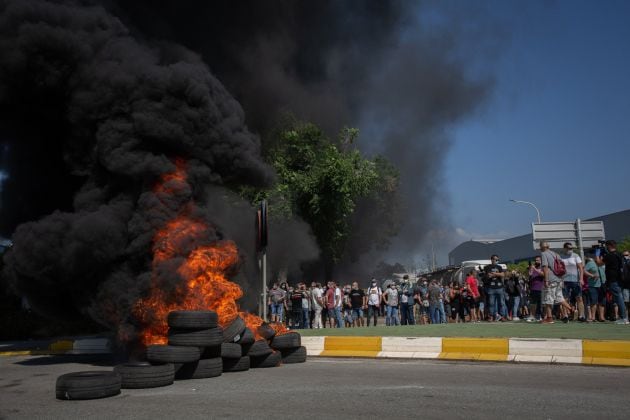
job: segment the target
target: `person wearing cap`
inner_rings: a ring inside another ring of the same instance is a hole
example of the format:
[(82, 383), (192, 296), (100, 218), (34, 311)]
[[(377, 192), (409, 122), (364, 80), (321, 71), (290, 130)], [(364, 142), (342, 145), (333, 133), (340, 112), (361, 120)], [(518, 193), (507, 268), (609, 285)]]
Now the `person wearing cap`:
[(605, 266), (606, 286), (611, 293), (619, 311), (620, 317), (616, 322), (618, 324), (629, 324), (628, 317), (623, 298), (621, 286), (623, 263), (623, 259), (616, 249), (616, 241), (612, 240), (608, 240), (604, 243), (608, 252), (603, 255), (599, 253), (596, 254), (595, 261), (598, 266)]

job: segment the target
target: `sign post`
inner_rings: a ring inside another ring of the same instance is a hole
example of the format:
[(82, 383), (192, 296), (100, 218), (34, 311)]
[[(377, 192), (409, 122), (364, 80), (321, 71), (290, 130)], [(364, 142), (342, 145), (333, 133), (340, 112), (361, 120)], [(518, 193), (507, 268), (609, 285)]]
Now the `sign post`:
[(580, 254), (584, 260), (584, 249), (597, 245), (599, 240), (605, 239), (604, 225), (602, 221), (582, 221), (578, 219), (574, 222), (556, 222), (532, 223), (532, 228), (533, 246), (534, 250), (539, 249), (539, 242), (544, 241), (549, 243), (551, 249), (562, 249), (565, 242), (570, 242), (575, 243), (580, 249)]
[(267, 298), (266, 253), (268, 238), (267, 209), (267, 205), (266, 200), (262, 200), (258, 209), (256, 221), (257, 228), (256, 245), (260, 255), (260, 260), (259, 264), (261, 272), (262, 288), (262, 300), (261, 304), (262, 308), (262, 316), (263, 320), (267, 321)]

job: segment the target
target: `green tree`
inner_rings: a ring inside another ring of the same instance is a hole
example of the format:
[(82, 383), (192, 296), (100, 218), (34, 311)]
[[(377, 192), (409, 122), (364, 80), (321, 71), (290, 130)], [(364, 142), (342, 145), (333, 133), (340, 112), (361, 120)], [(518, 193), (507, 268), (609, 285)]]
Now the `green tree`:
[(331, 275), (333, 266), (343, 257), (353, 230), (353, 216), (360, 200), (377, 196), (379, 191), (392, 191), (398, 188), (398, 174), (384, 158), (368, 159), (352, 146), (358, 135), (358, 129), (344, 128), (336, 141), (330, 140), (317, 125), (292, 120), (285, 124), (268, 143), (266, 158), (276, 171), (278, 179), (273, 188), (267, 191), (245, 190), (244, 194), (254, 202), (264, 198), (268, 200), (271, 215), (282, 218), (297, 215), (309, 224), (320, 248), (327, 275)]
[(630, 236), (626, 236), (623, 240), (618, 243), (617, 248), (619, 252), (622, 252), (630, 250)]

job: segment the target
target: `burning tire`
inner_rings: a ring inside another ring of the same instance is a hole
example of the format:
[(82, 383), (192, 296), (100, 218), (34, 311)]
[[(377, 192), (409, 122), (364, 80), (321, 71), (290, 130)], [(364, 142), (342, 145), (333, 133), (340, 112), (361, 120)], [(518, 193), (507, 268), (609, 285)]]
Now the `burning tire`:
[(168, 332), (168, 339), (169, 345), (178, 346), (186, 346), (209, 347), (220, 345), (223, 341), (223, 334), (221, 328), (215, 328), (196, 330), (174, 328), (170, 328)]
[(248, 328), (246, 328), (242, 334), (240, 340), (238, 340), (238, 343), (242, 345), (245, 344), (253, 344), (255, 341), (255, 337), (252, 331)]
[(275, 367), (279, 365), (282, 360), (282, 356), (279, 351), (275, 351), (271, 353), (263, 356), (251, 357), (251, 368), (266, 368)]
[(300, 334), (294, 332), (290, 332), (285, 334), (280, 335), (276, 335), (271, 342), (271, 346), (272, 348), (280, 350), (296, 348), (301, 346), (301, 338)]
[(249, 350), (248, 356), (253, 357), (258, 357), (265, 356), (272, 353), (273, 349), (269, 346), (266, 340), (256, 340), (253, 344)]
[(121, 387), (125, 389), (151, 388), (165, 386), (169, 385), (173, 383), (175, 374), (174, 365), (171, 363), (153, 365), (147, 362), (133, 362), (116, 366), (113, 371), (120, 375), (122, 380)]
[(121, 390), (121, 377), (118, 373), (110, 371), (85, 371), (65, 374), (58, 377), (56, 383), (56, 398), (64, 400), (82, 400), (103, 398), (118, 395)]
[(282, 363), (285, 364), (302, 363), (306, 362), (307, 352), (306, 347), (302, 346), (297, 348), (291, 349), (281, 350), (282, 359)]
[(266, 322), (265, 322), (259, 326), (257, 330), (258, 334), (267, 340), (271, 340), (276, 334), (276, 331)]
[(233, 372), (246, 371), (250, 369), (250, 357), (245, 356), (240, 358), (234, 359), (229, 358), (223, 359), (223, 372)]
[(237, 358), (237, 359), (242, 357), (242, 349), (240, 344), (234, 343), (222, 343), (221, 348), (221, 357), (224, 358)]
[(216, 328), (218, 325), (218, 317), (216, 312), (212, 311), (173, 311), (168, 314), (167, 320), (169, 327), (175, 328), (192, 329), (203, 329)]
[(220, 376), (223, 371), (223, 361), (219, 356), (218, 358), (206, 359), (202, 359), (195, 362), (185, 363), (179, 368), (175, 374), (175, 379), (181, 380), (184, 379), (200, 379)]
[(152, 362), (175, 363), (184, 363), (193, 362), (199, 360), (201, 353), (200, 347), (177, 346), (165, 345), (152, 345), (147, 348), (147, 359)]
[(238, 342), (241, 338), (241, 334), (245, 331), (246, 326), (243, 320), (240, 316), (237, 316), (227, 327), (223, 329), (223, 342)]

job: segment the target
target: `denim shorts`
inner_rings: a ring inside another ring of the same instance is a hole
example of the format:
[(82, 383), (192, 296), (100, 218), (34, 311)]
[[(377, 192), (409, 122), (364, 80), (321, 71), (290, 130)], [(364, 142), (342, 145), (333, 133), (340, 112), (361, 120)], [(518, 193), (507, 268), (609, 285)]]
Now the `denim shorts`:
[(283, 313), (283, 304), (281, 303), (279, 304), (272, 304), (271, 307), (271, 314), (281, 316)]
[(582, 291), (579, 282), (566, 282), (565, 280), (563, 287), (563, 294), (565, 299), (570, 300), (574, 299), (578, 297), (582, 296)]
[(603, 287), (589, 287), (588, 291), (590, 299), (590, 304), (593, 305), (597, 304), (602, 305), (604, 305), (605, 301), (605, 292)]
[(352, 317), (355, 321), (357, 318), (361, 318), (364, 316), (362, 308), (353, 308), (352, 311)]

